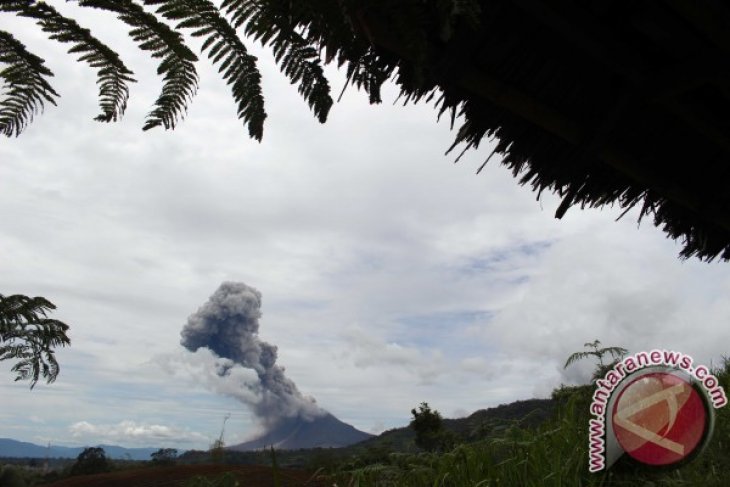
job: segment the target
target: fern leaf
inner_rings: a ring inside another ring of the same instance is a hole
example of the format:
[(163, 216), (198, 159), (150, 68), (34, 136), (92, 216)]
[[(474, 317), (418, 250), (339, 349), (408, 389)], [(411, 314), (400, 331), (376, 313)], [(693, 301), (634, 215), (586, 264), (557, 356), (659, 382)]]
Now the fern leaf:
[(0, 63), (8, 65), (0, 74), (5, 86), (5, 96), (0, 101), (0, 132), (9, 137), (14, 135), (18, 136), (22, 131), (33, 119), (34, 114), (43, 109), (45, 101), (55, 104), (55, 99), (58, 95), (51, 86), (46, 79), (54, 75), (44, 64), (44, 61), (26, 50), (24, 45), (7, 32), (0, 31)]
[(42, 375), (49, 383), (55, 380), (59, 372), (59, 367), (53, 351), (53, 347), (69, 345), (70, 341), (66, 334), (69, 327), (63, 322), (47, 318), (47, 311), (56, 307), (43, 297), (30, 298), (22, 295), (4, 296), (0, 294), (0, 360), (19, 360), (10, 370), (17, 373), (15, 381), (30, 379), (31, 390)]
[[(115, 12), (119, 19), (131, 27), (129, 34), (142, 50), (151, 51), (153, 57), (162, 59), (157, 71), (163, 78), (163, 88), (155, 103), (155, 107), (148, 115), (143, 131), (162, 125), (167, 129), (173, 129), (178, 121), (186, 113), (188, 103), (196, 93), (198, 85), (198, 77), (194, 64), (197, 60), (196, 56), (185, 44), (182, 36), (131, 0), (80, 0), (79, 5)], [(197, 25), (195, 19), (191, 19), (192, 25)]]
[(157, 7), (156, 12), (165, 18), (177, 22), (176, 28), (194, 29), (198, 36), (206, 36), (202, 49), (215, 64), (234, 55), (235, 60), (227, 63), (228, 67), (223, 74), (223, 78), (230, 86), (237, 108), (238, 117), (247, 125), (250, 136), (260, 141), (263, 135), (263, 125), (266, 115), (264, 108), (264, 101), (260, 84), (261, 77), (256, 65), (256, 58), (249, 53), (234, 29), (222, 16), (217, 7), (208, 0), (145, 0), (144, 4)]
[(65, 43), (72, 43), (70, 53), (87, 53), (78, 58), (84, 61), (104, 74), (97, 73), (98, 77), (100, 107), (102, 112), (94, 120), (107, 122), (115, 121), (121, 118), (125, 110), (129, 94), (127, 83), (136, 81), (131, 77), (132, 73), (123, 63), (117, 54), (111, 49), (91, 35), (88, 29), (84, 29), (72, 19), (67, 18), (58, 13), (53, 7), (43, 2), (35, 2), (31, 0), (7, 0), (0, 3), (0, 11), (13, 12), (20, 16), (34, 18), (43, 31), (51, 34), (49, 38)]
[(564, 366), (564, 368), (566, 368), (576, 361), (581, 360), (595, 354), (595, 352), (587, 351), (585, 352), (577, 352), (570, 355), (566, 362)]
[(236, 27), (246, 23), (245, 33), (259, 41), (265, 46), (270, 43), (281, 70), (293, 84), (298, 84), (298, 91), (308, 104), (310, 108), (321, 123), (325, 122), (333, 102), (330, 93), (329, 83), (324, 74), (318, 50), (314, 46), (312, 39), (306, 39), (290, 21), (300, 13), (294, 9), (301, 8), (300, 2), (274, 2), (265, 2), (246, 0), (225, 0), (220, 7), (231, 19), (232, 24)]

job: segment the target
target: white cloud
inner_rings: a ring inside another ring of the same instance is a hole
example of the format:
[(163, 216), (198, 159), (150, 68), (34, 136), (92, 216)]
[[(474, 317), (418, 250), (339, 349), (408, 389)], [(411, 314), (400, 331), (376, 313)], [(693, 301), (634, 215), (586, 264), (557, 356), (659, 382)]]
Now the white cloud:
[(483, 339), (493, 342), (496, 338), (504, 350), (517, 354), (527, 361), (542, 361), (554, 380), (585, 381), (591, 376), (591, 361), (563, 372), (562, 365), (570, 353), (582, 350), (584, 342), (600, 339), (604, 346), (624, 346), (633, 352), (657, 347), (681, 350), (707, 362), (725, 352), (723, 345), (730, 336), (725, 325), (730, 319), (730, 313), (723, 297), (730, 288), (722, 266), (678, 261), (674, 254), (678, 249), (654, 229), (646, 226), (639, 230), (625, 221), (608, 226), (593, 224), (584, 234), (557, 242), (544, 256), (535, 275), (526, 286), (520, 300), (512, 305), (502, 308), (488, 325), (483, 328)]
[(483, 357), (469, 357), (462, 359), (460, 365), (463, 370), (471, 373), (480, 375), (488, 373), (489, 365), (488, 361)]
[(73, 438), (79, 441), (95, 441), (116, 444), (129, 444), (141, 446), (152, 446), (176, 444), (188, 445), (192, 443), (198, 443), (209, 440), (206, 436), (189, 429), (158, 424), (139, 423), (131, 420), (124, 420), (114, 424), (93, 424), (86, 421), (82, 421), (69, 425), (68, 430)]
[(358, 327), (352, 327), (341, 335), (344, 339), (343, 350), (340, 355), (341, 359), (351, 361), (357, 368), (364, 368), (375, 367), (381, 370), (387, 370), (394, 374), (405, 371), (417, 377), (420, 383), (428, 384), (438, 379), (442, 374), (445, 366), (443, 354), (440, 350), (407, 347), (394, 342), (388, 342)]

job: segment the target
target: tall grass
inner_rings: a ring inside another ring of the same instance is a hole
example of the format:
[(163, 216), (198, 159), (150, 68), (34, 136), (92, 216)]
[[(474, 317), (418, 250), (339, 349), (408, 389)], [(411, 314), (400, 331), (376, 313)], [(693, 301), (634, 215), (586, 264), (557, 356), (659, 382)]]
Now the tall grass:
[[(562, 391), (555, 416), (537, 429), (526, 429), (517, 424), (512, 425), (499, 437), (475, 443), (459, 445), (448, 453), (392, 454), (384, 461), (356, 469), (342, 470), (333, 473), (332, 480), (337, 486), (368, 487), (411, 486), (415, 487), (510, 486), (632, 486), (636, 485), (659, 486), (725, 486), (730, 483), (730, 428), (730, 406), (716, 411), (716, 421), (714, 435), (707, 449), (694, 461), (674, 469), (648, 469), (634, 465), (624, 457), (609, 470), (595, 474), (588, 472), (588, 410), (593, 388), (586, 386)], [(730, 361), (724, 360), (723, 366), (713, 370), (725, 390), (730, 392)]]
[(205, 476), (196, 476), (188, 480), (184, 483), (184, 487), (239, 487), (241, 485), (233, 474), (229, 472), (227, 472), (221, 475), (213, 477)]

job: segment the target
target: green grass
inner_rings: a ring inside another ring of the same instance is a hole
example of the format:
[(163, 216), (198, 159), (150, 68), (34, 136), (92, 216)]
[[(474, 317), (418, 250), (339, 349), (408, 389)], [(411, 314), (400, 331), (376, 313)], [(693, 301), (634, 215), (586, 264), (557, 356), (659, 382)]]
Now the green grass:
[[(695, 460), (678, 468), (669, 470), (640, 468), (623, 458), (608, 471), (594, 474), (588, 472), (588, 409), (593, 388), (585, 386), (560, 390), (560, 403), (554, 416), (537, 428), (524, 428), (516, 422), (497, 437), (475, 443), (459, 445), (450, 452), (441, 454), (420, 453), (416, 454), (392, 453), (368, 465), (358, 465), (358, 459), (352, 459), (329, 472), (338, 486), (365, 487), (411, 486), (415, 487), (508, 486), (717, 486), (730, 485), (730, 481), (726, 477), (730, 472), (730, 406), (717, 410), (714, 434), (706, 450)], [(730, 362), (726, 361), (723, 366), (713, 371), (726, 391), (730, 391)]]
[(185, 482), (184, 487), (239, 487), (240, 483), (236, 479), (234, 475), (230, 473), (226, 473), (219, 476), (211, 478), (212, 477), (198, 476), (194, 477)]

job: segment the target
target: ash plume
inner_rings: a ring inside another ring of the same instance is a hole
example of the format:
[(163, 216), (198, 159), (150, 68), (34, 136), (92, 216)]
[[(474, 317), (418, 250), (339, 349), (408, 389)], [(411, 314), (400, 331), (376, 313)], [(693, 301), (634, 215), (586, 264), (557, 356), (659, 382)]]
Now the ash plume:
[[(327, 413), (316, 405), (314, 399), (303, 395), (292, 380), (287, 378), (282, 367), (276, 364), (278, 347), (262, 341), (258, 337), (261, 302), (261, 294), (258, 290), (243, 283), (224, 282), (198, 311), (190, 316), (181, 333), (181, 344), (192, 353), (204, 347), (221, 359), (215, 362), (216, 380), (226, 382), (225, 391), (250, 407), (259, 420), (269, 429), (285, 419), (297, 417), (309, 420)], [(236, 365), (254, 371), (256, 375), (235, 373)]]

